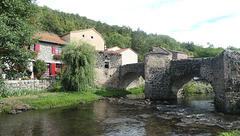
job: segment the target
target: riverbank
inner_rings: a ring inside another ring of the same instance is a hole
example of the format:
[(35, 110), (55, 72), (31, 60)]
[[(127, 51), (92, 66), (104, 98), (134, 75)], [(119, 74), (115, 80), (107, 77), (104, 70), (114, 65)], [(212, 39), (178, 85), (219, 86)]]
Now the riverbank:
[(32, 94), (20, 96), (14, 96), (0, 99), (0, 112), (7, 112), (13, 114), (21, 113), (22, 111), (42, 109), (56, 108), (80, 103), (81, 104), (88, 102), (90, 102), (98, 99), (102, 97), (120, 97), (124, 96), (128, 94), (135, 94), (144, 95), (143, 90), (144, 90), (143, 86), (141, 86), (128, 90), (117, 90), (101, 88), (94, 89), (90, 91), (86, 92), (42, 92), (36, 93), (36, 92)]

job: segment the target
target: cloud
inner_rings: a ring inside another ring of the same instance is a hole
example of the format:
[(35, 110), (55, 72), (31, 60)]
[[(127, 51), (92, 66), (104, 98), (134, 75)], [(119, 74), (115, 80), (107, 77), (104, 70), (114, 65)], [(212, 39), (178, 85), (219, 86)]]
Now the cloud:
[(93, 0), (89, 1), (85, 0), (67, 0), (67, 4), (65, 0), (38, 0), (40, 6), (46, 5), (54, 9), (58, 9), (61, 11), (72, 13), (77, 13), (81, 16), (85, 16), (88, 18), (106, 23), (111, 25), (128, 26), (136, 30), (139, 28), (149, 33), (166, 34), (182, 42), (191, 41), (197, 44), (206, 44), (206, 42), (212, 43), (216, 46), (221, 46), (225, 47), (229, 45), (239, 46), (240, 41), (237, 40), (236, 34), (238, 34), (240, 21), (239, 17), (240, 15), (240, 4), (239, 0), (123, 0), (119, 1), (107, 0)]

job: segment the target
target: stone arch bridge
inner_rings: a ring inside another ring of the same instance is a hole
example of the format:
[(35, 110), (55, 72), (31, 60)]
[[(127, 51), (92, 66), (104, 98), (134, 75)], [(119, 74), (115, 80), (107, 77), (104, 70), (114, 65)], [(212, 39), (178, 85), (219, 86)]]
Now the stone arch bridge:
[(145, 81), (145, 97), (153, 100), (168, 99), (177, 98), (177, 94), (179, 89), (185, 84), (190, 81), (194, 77), (200, 77), (204, 80), (211, 84), (213, 88), (215, 93), (215, 97), (214, 99), (216, 108), (225, 113), (240, 113), (240, 52), (227, 50), (212, 58), (187, 59), (177, 60), (172, 60), (172, 54), (167, 50), (161, 47), (153, 47), (145, 56), (144, 65), (143, 63), (131, 64), (120, 67), (119, 74), (119, 88), (123, 89), (127, 89), (127, 86), (136, 78), (140, 76), (144, 77)]

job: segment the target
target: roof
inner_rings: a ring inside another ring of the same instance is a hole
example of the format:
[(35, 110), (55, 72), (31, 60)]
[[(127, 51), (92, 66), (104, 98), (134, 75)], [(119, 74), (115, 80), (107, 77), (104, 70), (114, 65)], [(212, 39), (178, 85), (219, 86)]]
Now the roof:
[(171, 52), (178, 53), (186, 54), (188, 53), (178, 51), (172, 50), (168, 50)]
[[(117, 54), (121, 54), (127, 50), (131, 50), (133, 52), (138, 55), (139, 54), (134, 51), (134, 50), (130, 48), (122, 49), (117, 46), (116, 46), (114, 47), (113, 47), (106, 49), (106, 51), (101, 51), (99, 52), (104, 53)], [(116, 48), (116, 47), (120, 49), (119, 50), (113, 51), (110, 50), (110, 52), (108, 49)]]
[(112, 49), (116, 48), (119, 49), (117, 50), (122, 49), (117, 46), (113, 46), (115, 47), (108, 48), (105, 50), (112, 51)]
[(69, 33), (64, 34), (59, 37), (62, 37), (68, 35), (71, 33), (75, 33), (87, 31), (92, 30), (95, 32), (103, 39), (104, 43), (105, 44), (106, 44), (105, 40), (102, 35), (93, 28), (89, 28), (91, 29), (78, 30), (69, 32)]
[(158, 47), (152, 47), (149, 51), (149, 53), (153, 53), (160, 54), (168, 55), (173, 54), (171, 52), (164, 48), (160, 46)]
[(40, 38), (39, 41), (48, 42), (52, 43), (61, 44), (63, 45), (66, 44), (66, 41), (61, 38), (62, 37), (48, 35), (44, 34), (36, 34), (35, 36)]

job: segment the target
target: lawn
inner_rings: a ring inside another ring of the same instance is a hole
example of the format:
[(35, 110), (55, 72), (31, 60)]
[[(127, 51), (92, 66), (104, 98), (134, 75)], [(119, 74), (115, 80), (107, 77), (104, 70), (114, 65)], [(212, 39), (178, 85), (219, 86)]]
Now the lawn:
[(66, 106), (79, 103), (80, 102), (88, 102), (96, 100), (100, 98), (101, 97), (120, 97), (124, 96), (128, 94), (136, 94), (143, 95), (144, 87), (142, 84), (141, 86), (128, 90), (119, 90), (100, 88), (94, 89), (90, 91), (86, 92), (73, 92), (69, 91), (63, 92), (52, 92), (42, 91), (38, 93), (35, 92), (37, 91), (32, 91), (35, 93), (23, 93), (23, 95), (18, 94), (16, 95), (11, 95), (10, 97), (2, 98), (1, 97), (0, 102), (4, 103), (5, 104), (0, 104), (0, 112), (6, 112), (12, 109), (20, 109), (26, 107), (33, 107), (36, 109), (46, 109), (59, 107)]

